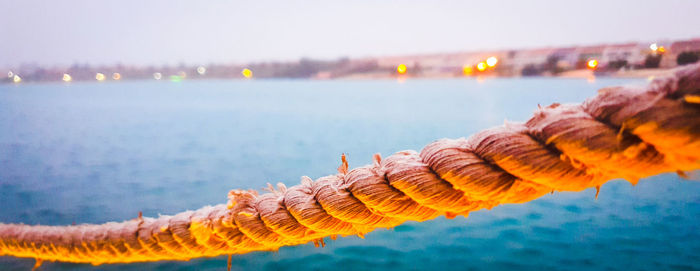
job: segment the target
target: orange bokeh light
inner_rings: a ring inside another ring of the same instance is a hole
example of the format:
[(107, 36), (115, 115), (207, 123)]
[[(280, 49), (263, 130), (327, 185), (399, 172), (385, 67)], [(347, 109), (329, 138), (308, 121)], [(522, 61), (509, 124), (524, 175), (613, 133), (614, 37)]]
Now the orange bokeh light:
[(252, 78), (253, 74), (252, 70), (251, 70), (247, 68), (246, 68), (242, 70), (241, 74), (246, 78)]
[(598, 65), (599, 64), (597, 60), (593, 59), (592, 59), (587, 62), (587, 67), (592, 70), (596, 69)]
[(480, 71), (485, 71), (487, 67), (487, 63), (483, 62), (481, 62), (477, 64), (477, 69)]
[(399, 64), (397, 68), (397, 72), (400, 74), (405, 74), (407, 71), (407, 66), (403, 64)]
[(471, 66), (465, 65), (463, 68), (463, 74), (469, 76), (467, 75), (471, 75), (473, 72), (473, 68)]

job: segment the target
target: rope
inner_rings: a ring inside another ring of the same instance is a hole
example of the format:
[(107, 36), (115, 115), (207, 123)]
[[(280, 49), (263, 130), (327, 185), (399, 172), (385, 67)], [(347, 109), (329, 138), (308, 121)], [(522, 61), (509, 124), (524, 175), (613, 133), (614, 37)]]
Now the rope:
[(384, 159), (375, 154), (374, 164), (350, 170), (344, 156), (337, 174), (313, 180), (302, 176), (301, 184), (290, 187), (269, 185), (267, 193), (259, 194), (255, 191), (232, 190), (228, 203), (156, 218), (139, 217), (128, 221), (98, 225), (52, 226), (12, 224), (0, 224), (0, 255), (36, 258), (38, 266), (43, 261), (85, 262), (95, 264), (185, 259), (245, 253), (313, 242), (324, 246), (323, 238), (364, 234), (376, 228), (391, 228), (408, 220), (423, 221), (443, 215), (449, 218), (502, 204), (527, 202), (553, 191), (577, 191), (600, 186), (608, 180), (623, 178), (634, 184), (641, 178), (666, 172), (680, 172), (700, 168), (700, 64), (676, 70), (671, 77), (654, 80), (645, 88), (616, 87), (601, 89), (597, 95), (581, 104), (556, 104), (539, 108), (526, 123), (513, 123), (480, 132), (467, 139), (442, 139), (428, 145), (421, 152), (401, 151)]

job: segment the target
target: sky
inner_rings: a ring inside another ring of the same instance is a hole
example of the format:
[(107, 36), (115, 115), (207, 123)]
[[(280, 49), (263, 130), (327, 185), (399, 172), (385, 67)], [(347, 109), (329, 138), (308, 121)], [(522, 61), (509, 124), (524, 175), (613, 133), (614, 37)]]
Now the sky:
[(10, 67), (22, 64), (54, 65), (58, 66), (79, 63), (97, 65), (125, 64), (130, 65), (157, 65), (227, 63), (239, 63), (255, 61), (288, 61), (304, 57), (320, 59), (469, 51), (639, 41), (700, 37), (700, 0), (625, 0), (547, 1), (543, 0), (481, 1), (364, 1), (315, 1), (215, 0), (201, 1), (161, 0), (63, 0), (59, 1), (31, 0), (0, 0), (0, 66)]

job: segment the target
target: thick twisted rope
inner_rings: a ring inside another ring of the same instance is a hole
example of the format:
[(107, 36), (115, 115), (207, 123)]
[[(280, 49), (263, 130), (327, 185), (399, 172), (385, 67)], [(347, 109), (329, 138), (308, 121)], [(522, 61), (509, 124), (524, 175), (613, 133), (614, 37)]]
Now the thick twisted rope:
[(641, 178), (666, 172), (680, 172), (700, 168), (700, 64), (677, 70), (672, 77), (655, 80), (645, 88), (606, 88), (582, 104), (561, 105), (557, 104), (538, 109), (527, 123), (513, 123), (480, 132), (468, 139), (442, 139), (426, 146), (421, 152), (403, 151), (382, 159), (375, 154), (374, 164), (349, 170), (344, 158), (338, 174), (313, 180), (304, 176), (300, 185), (287, 188), (282, 183), (261, 195), (254, 191), (233, 190), (229, 193), (229, 203), (157, 218), (142, 217), (121, 223), (112, 222), (100, 225), (40, 226), (0, 224), (0, 255), (37, 258), (39, 264), (43, 260), (91, 263), (95, 264), (166, 260), (186, 260), (191, 258), (243, 253), (311, 242), (322, 245), (324, 237), (362, 235), (378, 227), (391, 228), (408, 220), (423, 221), (442, 215), (451, 217), (502, 204), (527, 202), (553, 191), (579, 191), (592, 187), (599, 187), (610, 179), (623, 178), (635, 184)]

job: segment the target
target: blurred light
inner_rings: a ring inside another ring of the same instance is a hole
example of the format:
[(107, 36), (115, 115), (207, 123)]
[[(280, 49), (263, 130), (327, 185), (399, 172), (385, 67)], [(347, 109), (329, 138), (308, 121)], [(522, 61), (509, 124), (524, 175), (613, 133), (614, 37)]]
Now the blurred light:
[(655, 43), (652, 44), (648, 47), (653, 51), (657, 51), (658, 49), (658, 45)]
[(242, 70), (241, 74), (246, 78), (252, 78), (253, 74), (253, 73), (250, 69), (246, 68)]
[(493, 67), (498, 63), (498, 59), (496, 57), (492, 56), (492, 57), (487, 58), (486, 63), (488, 66), (489, 67)]
[(397, 72), (400, 74), (405, 74), (407, 71), (407, 66), (403, 64), (399, 64), (397, 68)]
[(162, 74), (159, 72), (155, 72), (157, 73), (153, 73), (153, 78), (156, 80), (161, 80), (162, 78)]
[(14, 77), (14, 73), (12, 71), (8, 71), (7, 75), (9, 79), (10, 78), (13, 78)]
[(13, 77), (13, 82), (16, 83), (20, 83), (22, 81), (21, 77), (15, 74)]
[(97, 73), (95, 77), (96, 80), (100, 81), (104, 81), (106, 79), (105, 75), (101, 73)]
[(63, 74), (63, 78), (61, 79), (65, 82), (69, 82), (72, 81), (72, 77), (68, 74)]
[(182, 81), (183, 78), (180, 76), (176, 75), (172, 75), (168, 78), (170, 78), (170, 81), (174, 82), (178, 82)]
[(473, 68), (471, 66), (465, 65), (463, 68), (463, 74), (468, 76), (472, 74), (473, 72)]
[(182, 71), (179, 71), (177, 75), (182, 79), (186, 78), (187, 76), (186, 72)]
[(596, 69), (598, 65), (598, 61), (596, 59), (592, 59), (587, 62), (587, 67), (592, 70), (595, 70)]
[(480, 71), (485, 71), (487, 66), (488, 65), (484, 62), (481, 62), (477, 64), (477, 69)]
[(121, 74), (119, 73), (113, 73), (112, 78), (114, 80), (120, 80), (121, 78)]
[(202, 66), (201, 66), (197, 68), (197, 73), (200, 75), (204, 75), (206, 72), (206, 68)]
[(659, 46), (658, 48), (658, 52), (660, 53), (664, 53), (666, 51), (664, 46)]

